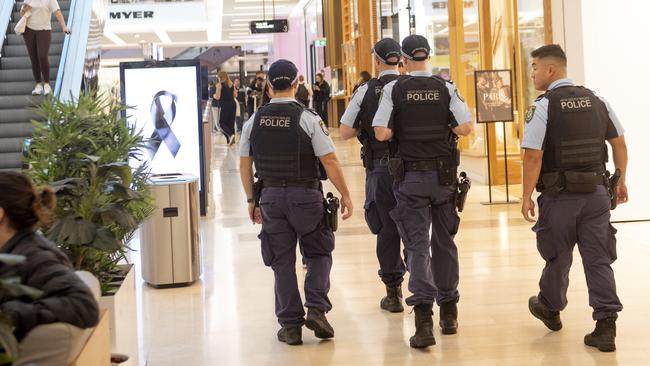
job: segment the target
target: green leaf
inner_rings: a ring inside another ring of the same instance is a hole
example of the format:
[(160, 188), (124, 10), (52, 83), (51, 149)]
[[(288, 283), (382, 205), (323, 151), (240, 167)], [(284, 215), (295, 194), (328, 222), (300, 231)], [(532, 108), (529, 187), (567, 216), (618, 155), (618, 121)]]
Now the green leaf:
[(116, 239), (112, 232), (107, 229), (103, 228), (98, 230), (95, 239), (92, 244), (92, 247), (104, 251), (109, 252), (117, 250), (121, 247), (120, 241)]
[(13, 333), (13, 328), (8, 324), (0, 321), (0, 345), (4, 350), (7, 356), (8, 356), (12, 359), (18, 356), (19, 346), (17, 341)]

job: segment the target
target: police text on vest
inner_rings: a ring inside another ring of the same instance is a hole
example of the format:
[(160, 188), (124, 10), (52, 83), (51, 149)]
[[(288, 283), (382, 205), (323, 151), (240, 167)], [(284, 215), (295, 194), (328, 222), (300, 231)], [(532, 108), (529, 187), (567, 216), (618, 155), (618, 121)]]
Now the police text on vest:
[(264, 127), (285, 128), (291, 128), (291, 117), (267, 116), (262, 116), (260, 119), (260, 127)]

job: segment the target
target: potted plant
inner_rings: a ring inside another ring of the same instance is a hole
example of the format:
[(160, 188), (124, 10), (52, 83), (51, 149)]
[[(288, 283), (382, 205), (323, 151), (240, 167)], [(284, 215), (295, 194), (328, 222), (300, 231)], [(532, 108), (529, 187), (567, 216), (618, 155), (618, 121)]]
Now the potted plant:
[[(140, 133), (129, 126), (123, 116), (125, 108), (112, 99), (94, 93), (80, 96), (77, 100), (64, 101), (49, 98), (36, 109), (47, 123), (34, 122), (36, 127), (26, 155), (26, 161), (30, 168), (28, 172), (37, 184), (52, 186), (58, 196), (54, 223), (44, 231), (46, 236), (57, 244), (68, 255), (76, 270), (85, 270), (91, 272), (101, 281), (103, 297), (100, 303), (110, 311), (114, 351), (125, 352), (117, 343), (134, 343), (137, 353), (137, 334), (135, 314), (135, 281), (132, 266), (119, 264), (127, 261), (126, 254), (130, 250), (129, 243), (142, 222), (153, 212), (152, 198), (147, 189), (148, 169), (144, 162), (133, 168), (128, 162), (139, 161), (144, 140)], [(122, 327), (127, 328), (129, 334), (120, 335)]]
[[(0, 365), (11, 364), (18, 356), (18, 351), (19, 345), (14, 335), (12, 323), (10, 318), (0, 312)], [(25, 286), (20, 284), (20, 277), (17, 276), (10, 270), (4, 270), (0, 277), (0, 297), (6, 299), (26, 297), (36, 299), (42, 295), (41, 291)], [(6, 254), (0, 254), (0, 265), (12, 267), (25, 261), (25, 257), (21, 256)]]

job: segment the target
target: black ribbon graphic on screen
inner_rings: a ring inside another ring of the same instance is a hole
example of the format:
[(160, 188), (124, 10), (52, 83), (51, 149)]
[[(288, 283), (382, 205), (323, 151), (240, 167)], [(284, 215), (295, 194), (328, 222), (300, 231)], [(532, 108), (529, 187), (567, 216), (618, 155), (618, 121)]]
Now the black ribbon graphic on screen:
[[(146, 145), (152, 160), (153, 160), (159, 149), (162, 142), (164, 141), (173, 156), (176, 157), (181, 145), (179, 141), (173, 132), (171, 126), (176, 116), (176, 108), (177, 96), (167, 91), (159, 91), (154, 97), (150, 109), (152, 121), (154, 124), (155, 130)], [(163, 108), (162, 97), (172, 98), (168, 108)]]

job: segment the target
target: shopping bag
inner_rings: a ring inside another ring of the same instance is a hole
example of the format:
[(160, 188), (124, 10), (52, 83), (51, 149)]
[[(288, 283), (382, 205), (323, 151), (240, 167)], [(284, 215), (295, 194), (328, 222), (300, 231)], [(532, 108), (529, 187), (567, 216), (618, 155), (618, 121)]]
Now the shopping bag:
[(25, 31), (28, 18), (31, 16), (31, 11), (27, 11), (21, 18), (16, 25), (14, 29), (15, 33), (19, 35), (22, 35)]

